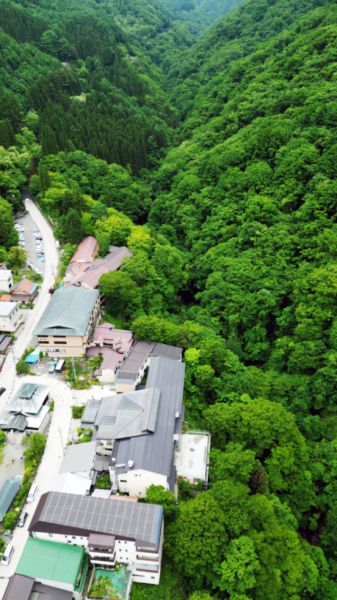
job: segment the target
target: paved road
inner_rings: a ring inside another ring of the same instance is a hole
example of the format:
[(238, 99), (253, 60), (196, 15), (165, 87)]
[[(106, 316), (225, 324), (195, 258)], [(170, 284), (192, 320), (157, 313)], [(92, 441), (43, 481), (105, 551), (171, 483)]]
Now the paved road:
[[(40, 490), (33, 504), (26, 504), (30, 517), (34, 511), (41, 493), (50, 489), (53, 479), (59, 468), (62, 458), (63, 446), (67, 438), (67, 433), (70, 426), (71, 414), (72, 394), (67, 386), (50, 378), (36, 377), (24, 378), (16, 376), (15, 363), (32, 341), (34, 330), (50, 300), (49, 288), (53, 286), (57, 275), (59, 259), (56, 243), (51, 227), (37, 207), (29, 197), (24, 200), (27, 211), (42, 235), (45, 249), (45, 264), (44, 279), (33, 309), (27, 312), (27, 317), (25, 323), (17, 332), (17, 338), (3, 366), (0, 376), (0, 386), (6, 387), (6, 391), (0, 398), (0, 411), (4, 409), (14, 389), (25, 381), (46, 382), (51, 385), (51, 396), (56, 400), (45, 453), (38, 472), (36, 481)], [(27, 527), (30, 519), (27, 519), (26, 526), (22, 528), (15, 528), (13, 539), (15, 550), (9, 567), (0, 566), (0, 598), (2, 598), (9, 578), (14, 572), (19, 558), (27, 538)]]
[(54, 409), (48, 435), (47, 444), (42, 461), (35, 479), (38, 489), (34, 502), (26, 504), (25, 509), (29, 513), (25, 526), (14, 530), (12, 541), (14, 545), (15, 549), (11, 562), (9, 566), (0, 566), (0, 598), (2, 598), (8, 582), (8, 578), (14, 573), (21, 554), (28, 536), (28, 527), (41, 495), (42, 494), (51, 490), (55, 476), (58, 472), (63, 458), (64, 448), (66, 445), (71, 422), (71, 406), (74, 402), (71, 390), (65, 383), (57, 381), (51, 377), (38, 377), (28, 376), (21, 379), (22, 382), (32, 382), (50, 386), (50, 395), (54, 402)]
[(59, 259), (56, 243), (51, 227), (35, 204), (31, 199), (25, 198), (25, 206), (27, 211), (42, 234), (44, 242), (46, 259), (44, 277), (40, 290), (33, 309), (25, 312), (27, 316), (25, 323), (20, 328), (17, 333), (17, 339), (13, 345), (12, 350), (7, 357), (0, 374), (0, 385), (5, 387), (6, 391), (0, 398), (0, 412), (4, 409), (13, 391), (15, 383), (18, 383), (15, 370), (15, 363), (20, 357), (26, 348), (31, 344), (34, 330), (50, 300), (49, 288), (53, 286), (57, 275)]

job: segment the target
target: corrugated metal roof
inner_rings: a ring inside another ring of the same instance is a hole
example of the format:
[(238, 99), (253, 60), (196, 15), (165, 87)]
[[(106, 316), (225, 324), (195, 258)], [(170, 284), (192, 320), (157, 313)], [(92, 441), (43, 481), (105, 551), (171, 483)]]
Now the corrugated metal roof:
[(184, 363), (166, 358), (155, 357), (151, 359), (147, 380), (146, 388), (158, 388), (161, 392), (155, 430), (153, 434), (145, 435), (117, 441), (114, 445), (113, 456), (116, 460), (116, 464), (122, 464), (126, 466), (117, 469), (117, 473), (128, 471), (128, 462), (133, 461), (133, 469), (144, 469), (170, 477), (174, 452), (174, 433), (180, 432), (183, 409), (183, 396), (185, 367)]
[(132, 501), (128, 502), (115, 498), (97, 498), (90, 496), (79, 496), (72, 494), (64, 494), (56, 492), (50, 492), (43, 495), (40, 500), (29, 527), (31, 532), (67, 533), (71, 535), (82, 535), (86, 537), (91, 533), (101, 533), (115, 536), (117, 538), (136, 540), (152, 547), (158, 548), (160, 541), (163, 512), (162, 506), (157, 505), (140, 503)]
[(91, 399), (89, 400), (88, 400), (83, 413), (81, 421), (84, 425), (90, 424), (94, 424), (97, 414), (101, 404), (101, 400), (97, 400)]
[(136, 380), (138, 377), (140, 371), (146, 362), (152, 349), (153, 349), (154, 345), (153, 343), (141, 342), (136, 342), (127, 358), (123, 364), (122, 367), (118, 373), (118, 381), (123, 380)]
[(3, 600), (30, 600), (34, 584), (34, 580), (33, 578), (17, 574), (14, 574), (10, 579), (4, 595)]
[(53, 295), (34, 333), (36, 335), (48, 335), (81, 336), (85, 334), (87, 330), (89, 321), (96, 303), (99, 296), (98, 290), (92, 290), (81, 288), (70, 287), (57, 290)]
[(151, 352), (151, 356), (157, 356), (165, 358), (169, 358), (173, 360), (181, 360), (182, 356), (182, 348), (169, 345), (161, 343), (156, 343), (154, 346), (153, 350)]
[(0, 521), (2, 521), (4, 516), (8, 510), (16, 495), (20, 487), (22, 480), (20, 476), (16, 476), (6, 480), (2, 487), (0, 491)]

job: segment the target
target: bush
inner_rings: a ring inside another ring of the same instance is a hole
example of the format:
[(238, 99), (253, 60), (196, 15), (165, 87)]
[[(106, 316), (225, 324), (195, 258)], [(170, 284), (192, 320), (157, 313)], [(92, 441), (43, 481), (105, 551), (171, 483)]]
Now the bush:
[(18, 518), (18, 512), (7, 512), (4, 517), (2, 523), (4, 530), (13, 530), (17, 522)]
[(0, 430), (0, 447), (4, 446), (6, 442), (6, 436), (4, 432), (5, 431)]
[(30, 373), (30, 368), (28, 364), (23, 360), (22, 359), (18, 361), (16, 365), (16, 371), (18, 375), (25, 375)]
[(98, 489), (110, 489), (111, 487), (110, 477), (109, 474), (102, 474), (97, 478), (96, 485), (95, 487)]
[(72, 406), (72, 418), (75, 419), (79, 419), (82, 417), (84, 410), (84, 405), (80, 406)]

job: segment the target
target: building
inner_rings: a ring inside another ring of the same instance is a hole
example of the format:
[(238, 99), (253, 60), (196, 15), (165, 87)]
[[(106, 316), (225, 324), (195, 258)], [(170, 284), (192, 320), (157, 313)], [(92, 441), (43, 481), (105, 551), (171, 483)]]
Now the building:
[(12, 271), (7, 269), (4, 269), (0, 268), (0, 291), (3, 292), (11, 292), (13, 288), (13, 282)]
[(43, 351), (55, 357), (78, 357), (84, 355), (86, 350), (87, 344), (90, 337), (99, 317), (99, 310), (100, 306), (98, 290), (89, 290), (81, 288), (70, 287), (57, 290), (53, 295), (49, 304), (35, 331), (38, 341), (39, 348)]
[(21, 485), (22, 480), (20, 476), (15, 476), (6, 480), (0, 490), (0, 523), (3, 519), (3, 518), (10, 507)]
[(34, 581), (47, 586), (56, 587), (63, 591), (70, 592), (75, 600), (81, 600), (88, 568), (88, 562), (86, 554), (83, 548), (72, 545), (63, 544), (52, 541), (32, 538), (28, 538), (16, 569), (16, 573), (19, 575), (32, 578)]
[(94, 467), (96, 455), (96, 442), (86, 442), (88, 443), (70, 445), (66, 447), (64, 457), (59, 472), (54, 481), (53, 490), (62, 492), (84, 495), (89, 494), (95, 472)]
[(49, 421), (49, 407), (47, 404), (49, 396), (49, 390), (48, 386), (35, 384), (26, 383), (21, 386), (11, 399), (5, 410), (0, 417), (0, 428), (4, 430), (14, 430), (23, 431), (27, 429), (34, 431), (44, 431)]
[(14, 301), (18, 302), (22, 302), (26, 303), (33, 302), (38, 292), (38, 284), (31, 281), (27, 278), (24, 277), (18, 282), (12, 292), (11, 296)]
[(147, 488), (152, 484), (161, 485), (167, 489), (174, 490), (176, 475), (174, 464), (174, 458), (175, 446), (181, 431), (183, 416), (183, 398), (185, 366), (183, 362), (160, 357), (152, 357), (150, 363), (146, 384), (146, 390), (159, 390), (159, 401), (157, 407), (155, 402), (151, 407), (149, 422), (146, 431), (142, 435), (126, 436), (122, 439), (115, 440), (112, 446), (112, 453), (110, 475), (113, 484), (117, 483), (119, 491), (134, 496), (145, 497)]
[(117, 371), (131, 350), (133, 340), (131, 331), (115, 329), (110, 323), (104, 323), (95, 328), (90, 342), (90, 346), (87, 352), (87, 357), (92, 358), (98, 356), (102, 358), (101, 364), (97, 369), (95, 374), (101, 383), (114, 383)]
[(23, 314), (16, 303), (10, 301), (0, 302), (0, 332), (15, 333), (16, 331), (23, 321)]
[(136, 389), (136, 387), (142, 380), (149, 363), (151, 357), (155, 357), (170, 358), (171, 360), (182, 361), (182, 349), (178, 347), (168, 345), (159, 343), (137, 342), (132, 348), (117, 374), (116, 381), (116, 391), (119, 392), (130, 391)]
[(176, 474), (178, 478), (187, 479), (190, 483), (195, 484), (202, 482), (205, 488), (208, 482), (209, 460), (210, 445), (211, 437), (209, 432), (188, 432), (180, 435), (176, 446), (175, 459)]
[(69, 283), (73, 278), (77, 276), (81, 273), (88, 269), (88, 267), (95, 261), (95, 257), (98, 253), (99, 247), (97, 240), (92, 236), (87, 236), (79, 244), (75, 253), (71, 259), (65, 275), (64, 280), (65, 284)]
[(84, 269), (82, 264), (78, 273), (73, 275), (74, 269), (72, 265), (70, 265), (70, 269), (67, 273), (65, 279), (65, 286), (74, 286), (83, 287), (89, 289), (94, 289), (98, 287), (101, 276), (106, 273), (118, 270), (121, 266), (125, 258), (128, 258), (132, 256), (132, 252), (129, 251), (127, 247), (115, 247), (111, 246), (108, 254), (103, 258), (94, 260), (96, 261), (86, 263), (86, 268)]
[(127, 565), (131, 571), (133, 581), (159, 585), (161, 565), (163, 538), (163, 510), (161, 506), (139, 503), (135, 499), (114, 497), (109, 499), (54, 492), (49, 492), (41, 497), (29, 527), (30, 533), (34, 540), (53, 540), (58, 543), (73, 544), (84, 548), (88, 551), (91, 563), (97, 567), (113, 568), (117, 563)]
[(36, 581), (34, 578), (18, 574), (14, 574), (10, 579), (4, 595), (3, 600), (72, 600), (72, 593), (53, 586), (53, 587), (42, 584)]

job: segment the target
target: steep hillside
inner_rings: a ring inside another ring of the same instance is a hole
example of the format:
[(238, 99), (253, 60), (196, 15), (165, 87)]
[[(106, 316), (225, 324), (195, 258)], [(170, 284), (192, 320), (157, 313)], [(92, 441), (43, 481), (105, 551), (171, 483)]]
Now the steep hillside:
[(162, 2), (176, 19), (183, 21), (190, 30), (196, 34), (210, 26), (237, 6), (242, 3), (243, 0), (162, 0)]
[[(5, 0), (0, 5), (0, 24), (7, 35), (2, 37), (2, 61), (3, 81), (7, 82), (13, 103), (25, 108), (34, 110), (39, 115), (37, 130), (44, 154), (61, 150), (81, 149), (106, 160), (128, 165), (137, 173), (142, 167), (155, 164), (163, 148), (169, 141), (175, 117), (160, 86), (159, 76), (148, 60), (142, 56), (116, 22), (114, 12), (107, 2), (97, 5), (93, 0), (62, 2), (28, 2), (22, 1), (22, 5)], [(7, 115), (11, 127), (17, 130), (19, 119), (12, 117), (8, 108)], [(9, 104), (8, 93), (3, 102)]]

